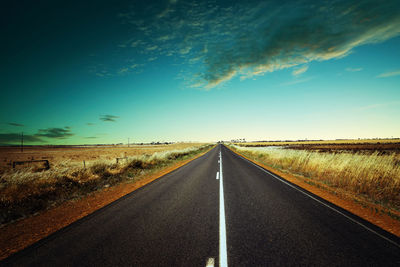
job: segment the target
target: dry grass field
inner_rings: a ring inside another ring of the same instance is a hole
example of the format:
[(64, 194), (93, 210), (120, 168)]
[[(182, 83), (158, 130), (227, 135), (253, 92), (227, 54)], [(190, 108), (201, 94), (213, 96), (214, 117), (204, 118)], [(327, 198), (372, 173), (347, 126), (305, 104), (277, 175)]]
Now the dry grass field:
[(235, 143), (235, 145), (243, 147), (282, 147), (286, 149), (306, 150), (319, 152), (342, 153), (342, 152), (349, 153), (357, 153), (370, 154), (377, 153), (381, 155), (390, 154), (394, 153), (400, 157), (400, 139), (370, 139), (354, 140), (350, 139), (348, 140), (333, 140), (311, 141), (301, 141), (261, 142)]
[(380, 140), (373, 143), (371, 141), (363, 143), (349, 143), (327, 142), (319, 144), (315, 142), (311, 143), (276, 145), (271, 146), (265, 145), (261, 146), (259, 143), (250, 145), (243, 143), (230, 146), (235, 150), (255, 160), (263, 163), (273, 168), (305, 177), (310, 184), (317, 183), (323, 184), (333, 189), (333, 191), (342, 191), (371, 203), (382, 205), (400, 211), (400, 157), (398, 140), (391, 140), (385, 143)]
[[(17, 219), (25, 217), (41, 211), (70, 199), (80, 198), (92, 192), (124, 182), (135, 182), (154, 172), (167, 167), (178, 161), (187, 159), (210, 149), (212, 145), (196, 143), (145, 146), (115, 147), (64, 147), (60, 148), (32, 147), (27, 148), (21, 153), (17, 148), (3, 148), (0, 155), (4, 162), (0, 174), (0, 225), (4, 225)], [(39, 164), (25, 164), (12, 169), (11, 161), (46, 159), (50, 161), (50, 169), (45, 169)], [(121, 158), (117, 164), (116, 157)], [(85, 160), (85, 167), (82, 161)]]
[(246, 146), (276, 146), (299, 145), (347, 145), (360, 144), (358, 145), (367, 144), (387, 144), (400, 143), (399, 137), (394, 139), (348, 139), (326, 140), (312, 140), (306, 141), (308, 140), (298, 141), (268, 141), (252, 142), (240, 143), (236, 143), (237, 145)]
[[(176, 144), (146, 145), (114, 146), (84, 146), (80, 147), (76, 146), (54, 147), (41, 146), (25, 147), (24, 148), (22, 153), (20, 147), (0, 147), (0, 174), (9, 169), (12, 168), (12, 162), (17, 161), (21, 161), (40, 160), (45, 159), (49, 160), (50, 166), (62, 163), (81, 164), (83, 167), (83, 161), (89, 165), (94, 162), (104, 160), (109, 161), (116, 160), (117, 157), (129, 157), (147, 155), (151, 155), (156, 152), (160, 152), (174, 150), (179, 150), (191, 147), (197, 147), (203, 145), (202, 143), (174, 143)], [(25, 165), (23, 166), (17, 166), (18, 169), (29, 167), (29, 165)]]

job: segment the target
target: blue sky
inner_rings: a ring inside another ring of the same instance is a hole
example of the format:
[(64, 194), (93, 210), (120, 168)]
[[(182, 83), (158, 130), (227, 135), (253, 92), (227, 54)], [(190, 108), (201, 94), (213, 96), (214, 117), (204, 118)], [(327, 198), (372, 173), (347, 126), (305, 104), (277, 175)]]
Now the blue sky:
[(0, 144), (17, 144), (22, 131), (28, 144), (86, 144), (127, 142), (128, 136), (132, 142), (171, 141), (212, 141), (245, 138), (249, 140), (265, 140), (400, 137), (400, 4), (396, 1), (284, 1), (225, 1), (168, 1), (67, 1), (63, 2), (45, 1), (38, 2), (26, 1), (5, 5), (1, 31), (5, 41), (0, 44), (1, 57)]

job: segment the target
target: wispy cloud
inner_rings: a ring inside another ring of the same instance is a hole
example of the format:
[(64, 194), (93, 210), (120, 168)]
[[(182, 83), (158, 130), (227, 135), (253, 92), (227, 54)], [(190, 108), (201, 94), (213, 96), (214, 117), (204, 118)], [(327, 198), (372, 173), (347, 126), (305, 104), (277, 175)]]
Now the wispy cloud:
[(136, 41), (131, 42), (130, 46), (132, 47), (136, 47), (140, 45), (144, 44), (146, 43), (141, 40), (134, 40)]
[(298, 68), (297, 68), (294, 70), (292, 72), (293, 75), (296, 76), (300, 75), (304, 73), (308, 70), (308, 65), (303, 65), (305, 66), (302, 66)]
[(108, 67), (103, 64), (98, 64), (93, 66), (92, 65), (89, 69), (89, 72), (97, 76), (98, 77), (112, 77), (113, 75), (109, 69)]
[(99, 119), (102, 121), (109, 122), (115, 122), (116, 120), (117, 118), (118, 120), (119, 116), (109, 115), (101, 115)]
[(72, 136), (75, 134), (71, 133), (69, 126), (64, 128), (55, 128), (39, 129), (37, 134), (34, 135), (37, 137), (44, 137), (49, 138), (64, 139)]
[(398, 76), (400, 75), (400, 70), (396, 70), (396, 71), (387, 72), (379, 74), (377, 77), (380, 78), (385, 78), (389, 77)]
[(363, 68), (346, 68), (345, 70), (349, 72), (358, 72), (363, 70)]
[[(46, 143), (46, 139), (65, 139), (70, 137), (74, 135), (71, 131), (69, 126), (62, 128), (53, 128), (39, 129), (36, 134), (28, 134), (24, 133), (23, 137), (24, 143)], [(0, 133), (0, 144), (13, 144), (21, 142), (22, 135), (21, 133)]]
[(122, 68), (118, 70), (118, 74), (124, 74), (128, 72), (129, 70), (129, 68), (125, 67), (123, 68)]
[(313, 77), (308, 77), (306, 78), (300, 79), (296, 79), (288, 82), (282, 83), (281, 86), (287, 86), (303, 83), (307, 82), (313, 79)]
[(93, 123), (86, 123), (86, 125), (91, 126), (96, 125)]
[(153, 45), (146, 48), (148, 51), (153, 51), (159, 48), (158, 47), (157, 45)]
[(17, 127), (21, 127), (25, 126), (22, 124), (11, 122), (7, 124), (13, 126)]
[(132, 59), (126, 59), (125, 66), (121, 66), (118, 68), (114, 69), (103, 64), (99, 64), (90, 67), (89, 72), (93, 74), (98, 77), (104, 78), (108, 78), (117, 76), (121, 76), (126, 75), (132, 73), (138, 73), (141, 71), (140, 67), (142, 67), (146, 64), (136, 62)]
[[(248, 78), (283, 69), (302, 65), (314, 61), (323, 61), (347, 56), (357, 47), (362, 45), (382, 42), (400, 34), (400, 6), (397, 0), (389, 0), (380, 2), (351, 0), (347, 1), (336, 0), (328, 1), (317, 1), (307, 0), (296, 2), (294, 7), (293, 2), (283, 2), (279, 0), (263, 1), (257, 3), (245, 1), (234, 1), (230, 6), (206, 1), (178, 1), (172, 7), (170, 3), (163, 6), (145, 6), (142, 11), (136, 6), (134, 11), (125, 13), (121, 18), (135, 26), (140, 35), (134, 37), (139, 40), (146, 40), (146, 44), (136, 44), (149, 58), (160, 55), (177, 56), (192, 63), (193, 69), (187, 69), (187, 76), (190, 75), (192, 84), (198, 84), (210, 88), (216, 86), (237, 76)], [(293, 72), (293, 75), (299, 75), (307, 68), (303, 66)], [(398, 71), (379, 77), (387, 77), (397, 75)], [(359, 70), (349, 68), (348, 72)], [(146, 17), (137, 15), (146, 13)], [(173, 35), (170, 29), (174, 29)]]
[(396, 105), (400, 105), (400, 101), (393, 101), (391, 102), (381, 103), (373, 104), (365, 106), (364, 106), (357, 108), (357, 110), (362, 111), (373, 109), (385, 107)]

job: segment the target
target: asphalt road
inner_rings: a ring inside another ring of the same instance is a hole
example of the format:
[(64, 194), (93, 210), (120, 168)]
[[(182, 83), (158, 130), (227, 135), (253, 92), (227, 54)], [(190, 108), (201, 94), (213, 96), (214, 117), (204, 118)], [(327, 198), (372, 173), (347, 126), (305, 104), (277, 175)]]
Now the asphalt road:
[[(235, 154), (225, 147), (220, 145), (203, 156), (65, 228), (3, 261), (0, 265), (11, 266), (206, 266), (206, 264), (237, 266), (400, 266), (400, 239), (339, 208), (303, 191), (297, 187), (283, 182), (262, 169)], [(219, 163), (220, 151), (223, 159)]]

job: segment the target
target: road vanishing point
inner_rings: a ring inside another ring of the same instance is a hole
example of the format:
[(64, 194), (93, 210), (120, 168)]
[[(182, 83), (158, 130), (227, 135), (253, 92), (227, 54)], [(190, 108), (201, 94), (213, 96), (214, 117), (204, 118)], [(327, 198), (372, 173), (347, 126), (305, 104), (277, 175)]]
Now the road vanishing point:
[(288, 182), (241, 157), (222, 145), (218, 145), (206, 154), (61, 230), (0, 262), (4, 266), (400, 266), (400, 239), (376, 226)]

